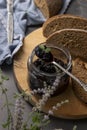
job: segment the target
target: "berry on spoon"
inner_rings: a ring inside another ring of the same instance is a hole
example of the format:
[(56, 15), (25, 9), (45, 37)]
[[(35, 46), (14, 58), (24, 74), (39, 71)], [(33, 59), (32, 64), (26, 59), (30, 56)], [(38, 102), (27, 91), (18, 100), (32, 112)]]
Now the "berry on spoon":
[(36, 56), (42, 60), (46, 62), (50, 62), (53, 61), (53, 56), (51, 52), (50, 48), (49, 48), (44, 45), (38, 45), (40, 46), (36, 47), (35, 52)]

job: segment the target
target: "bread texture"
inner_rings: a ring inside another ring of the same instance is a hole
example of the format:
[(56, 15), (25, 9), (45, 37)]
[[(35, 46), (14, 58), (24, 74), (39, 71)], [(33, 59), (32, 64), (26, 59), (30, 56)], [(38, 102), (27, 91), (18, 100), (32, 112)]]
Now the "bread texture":
[[(81, 62), (81, 58), (80, 60), (79, 58), (74, 61), (73, 69), (72, 73), (78, 78), (85, 83), (87, 83), (87, 63), (82, 61)], [(72, 83), (73, 85), (72, 84), (73, 91), (74, 91), (76, 96), (85, 103), (87, 103), (87, 91), (85, 91), (74, 79)]]
[(58, 31), (49, 36), (46, 40), (46, 43), (49, 44), (59, 46), (63, 46), (65, 47), (70, 51), (72, 58), (75, 58), (79, 57), (83, 60), (87, 61), (87, 31), (78, 29), (64, 29), (59, 31)]
[(63, 4), (62, 0), (34, 0), (34, 1), (36, 5), (41, 11), (45, 17), (46, 18), (48, 19), (49, 18), (55, 15), (57, 15), (62, 6), (62, 2)]
[(80, 29), (87, 30), (87, 19), (85, 18), (84, 18), (77, 16), (66, 14), (62, 14), (64, 15), (59, 15), (49, 18), (43, 25), (43, 35), (46, 37), (50, 36), (51, 34), (59, 30), (64, 29), (69, 29), (67, 28), (74, 29)]

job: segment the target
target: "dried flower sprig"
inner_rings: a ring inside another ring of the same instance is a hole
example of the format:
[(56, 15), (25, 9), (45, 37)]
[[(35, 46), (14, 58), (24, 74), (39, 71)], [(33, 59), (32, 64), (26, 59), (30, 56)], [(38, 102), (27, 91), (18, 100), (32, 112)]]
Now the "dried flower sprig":
[(53, 113), (55, 110), (59, 110), (57, 109), (59, 108), (63, 105), (70, 102), (68, 101), (70, 100), (65, 99), (67, 100), (62, 101), (59, 103), (58, 103), (52, 107), (53, 108), (49, 110), (48, 113), (49, 115), (53, 115)]
[[(48, 111), (48, 115), (45, 114), (45, 115), (39, 111), (41, 110), (39, 109), (36, 109), (38, 108), (39, 108), (38, 105), (41, 105), (41, 107), (45, 104), (39, 104), (35, 105), (38, 107), (36, 107), (37, 108), (32, 110), (32, 111), (28, 119), (24, 124), (23, 119), (24, 106), (22, 98), (24, 94), (24, 91), (23, 94), (18, 94), (20, 95), (16, 94), (15, 96), (17, 99), (16, 98), (15, 109), (15, 117), (13, 114), (13, 116), (11, 115), (9, 107), (8, 99), (8, 97), (6, 101), (8, 106), (8, 114), (10, 113), (10, 115), (8, 115), (8, 120), (10, 122), (8, 122), (3, 125), (5, 129), (7, 126), (8, 128), (8, 130), (29, 130), (27, 129), (32, 130), (42, 130), (43, 126), (47, 125), (48, 124), (50, 120), (49, 115), (53, 114), (54, 110), (56, 110), (64, 104), (69, 102), (68, 100), (62, 101), (59, 103), (58, 103), (52, 107), (53, 108)], [(45, 92), (42, 94), (46, 96), (46, 100), (45, 97), (43, 96), (42, 95), (42, 99), (40, 101), (43, 99), (45, 101), (44, 103), (46, 102), (51, 95), (56, 89), (58, 85), (59, 81), (59, 79), (57, 79), (56, 79), (54, 84), (53, 82), (53, 86), (48, 86), (48, 88), (46, 83), (43, 85), (45, 85), (45, 89), (43, 91)], [(0, 81), (0, 86), (2, 89), (2, 93), (5, 94), (6, 94), (7, 90), (8, 89), (3, 89), (5, 88), (1, 87), (2, 82), (6, 79), (8, 79), (3, 76), (1, 76)], [(32, 116), (32, 123), (28, 128), (28, 122), (31, 118)], [(37, 93), (36, 92), (35, 90), (33, 94)], [(54, 129), (57, 130), (63, 130), (61, 129)], [(74, 130), (76, 127), (73, 128), (73, 129)], [(37, 90), (40, 91), (40, 89)], [(46, 92), (46, 95), (45, 94)]]
[[(42, 97), (36, 105), (36, 108), (41, 111), (43, 105), (45, 105), (45, 104), (48, 99), (54, 92), (54, 90), (55, 92), (58, 87), (58, 83), (59, 85), (60, 81), (59, 77), (56, 77), (55, 82), (54, 80), (53, 86), (50, 86), (50, 85), (47, 87), (45, 87), (44, 91), (44, 95), (43, 93)], [(46, 85), (46, 83), (44, 84)]]
[(17, 130), (21, 130), (23, 121), (23, 116), (24, 110), (24, 106), (22, 97), (20, 97), (16, 99), (15, 108), (14, 121), (14, 129)]
[(6, 100), (6, 104), (5, 105), (7, 109), (7, 113), (8, 117), (6, 122), (2, 124), (3, 127), (8, 129), (9, 130), (10, 130), (11, 123), (13, 123), (13, 119), (12, 114), (10, 110), (8, 97), (7, 94), (7, 87), (6, 89), (3, 85), (2, 87), (4, 81), (8, 80), (8, 77), (3, 75), (1, 69), (0, 70), (0, 86), (2, 93), (3, 94), (4, 94)]
[[(54, 86), (47, 86), (47, 84), (48, 83), (44, 82), (44, 86), (43, 93), (42, 97), (36, 105), (37, 106), (33, 108), (34, 111), (38, 111), (36, 110), (41, 111), (43, 104), (44, 106), (46, 102), (51, 95), (51, 94), (55, 93), (54, 92), (57, 88), (60, 81), (61, 80), (57, 77), (54, 82), (53, 85)], [(69, 102), (69, 100), (63, 100), (65, 101), (61, 101), (61, 102), (56, 104), (56, 105), (52, 107), (52, 109), (48, 111), (48, 115), (44, 115), (43, 121), (49, 120), (49, 118), (50, 120), (49, 115), (53, 115), (54, 110), (56, 110), (64, 104)], [(39, 89), (35, 90), (32, 91), (32, 94), (37, 94), (35, 93), (41, 92), (42, 88), (40, 91), (40, 87)]]

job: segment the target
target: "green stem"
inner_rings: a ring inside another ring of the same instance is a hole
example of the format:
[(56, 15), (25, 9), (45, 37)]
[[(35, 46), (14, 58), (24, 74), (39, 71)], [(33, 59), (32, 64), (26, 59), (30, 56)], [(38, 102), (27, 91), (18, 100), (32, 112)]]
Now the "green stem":
[(30, 118), (34, 111), (32, 111), (29, 115), (28, 113), (28, 118), (27, 119), (23, 124), (23, 126), (27, 126), (28, 123)]
[[(9, 122), (12, 116), (9, 106), (8, 98), (6, 92), (2, 86), (1, 84), (0, 86), (1, 88), (4, 93), (6, 101), (7, 112), (8, 116), (8, 120)], [(8, 130), (10, 130), (10, 127), (8, 123), (7, 128), (8, 126)], [(5, 80), (2, 80), (2, 84), (3, 82)]]

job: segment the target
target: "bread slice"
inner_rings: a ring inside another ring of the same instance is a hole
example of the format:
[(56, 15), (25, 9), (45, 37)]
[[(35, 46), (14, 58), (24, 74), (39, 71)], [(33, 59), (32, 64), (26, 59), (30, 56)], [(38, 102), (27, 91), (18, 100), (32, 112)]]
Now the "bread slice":
[(70, 28), (73, 29), (71, 28), (75, 29), (73, 28), (78, 29), (80, 29), (87, 30), (87, 19), (85, 18), (84, 18), (77, 16), (65, 14), (61, 15), (59, 15), (49, 18), (43, 25), (43, 34), (46, 38), (47, 37), (53, 33), (57, 31), (63, 29)]
[(68, 48), (68, 49), (70, 52), (72, 56), (72, 58), (74, 58), (78, 57), (82, 58), (82, 59), (87, 61), (87, 31), (79, 29), (65, 29), (58, 31), (49, 36), (46, 40), (46, 43), (49, 44), (55, 45), (58, 46), (63, 46), (67, 48)]
[[(81, 62), (81, 58), (80, 60), (79, 58), (75, 60), (74, 63), (73, 67), (72, 72), (76, 77), (82, 81), (87, 84), (87, 63), (82, 61)], [(87, 103), (87, 91), (84, 90), (81, 86), (82, 85), (79, 85), (74, 79), (72, 83), (73, 84), (72, 87), (74, 91), (76, 96), (84, 102)]]
[(55, 15), (57, 15), (59, 10), (61, 9), (63, 1), (61, 0), (34, 0), (34, 1), (36, 5), (41, 11), (45, 17), (45, 18), (49, 18)]

